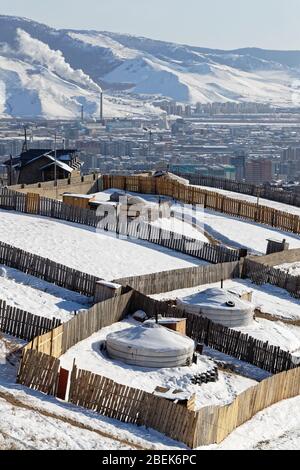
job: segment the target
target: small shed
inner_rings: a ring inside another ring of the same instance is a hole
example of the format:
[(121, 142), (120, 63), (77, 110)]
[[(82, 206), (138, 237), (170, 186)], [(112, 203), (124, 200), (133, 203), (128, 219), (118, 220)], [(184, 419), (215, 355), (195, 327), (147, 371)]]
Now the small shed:
[(79, 194), (64, 193), (63, 196), (63, 201), (64, 203), (72, 206), (81, 208), (88, 209), (90, 208), (89, 204), (90, 202), (93, 198), (91, 195)]
[[(159, 318), (158, 320), (158, 324), (165, 327), (184, 335), (186, 334), (186, 318), (175, 318), (165, 317), (163, 318)], [(145, 323), (155, 323), (156, 321), (157, 320), (151, 319), (145, 321)]]
[(100, 280), (96, 282), (94, 298), (94, 302), (97, 303), (110, 299), (117, 296), (121, 295), (122, 291), (122, 285), (108, 281)]

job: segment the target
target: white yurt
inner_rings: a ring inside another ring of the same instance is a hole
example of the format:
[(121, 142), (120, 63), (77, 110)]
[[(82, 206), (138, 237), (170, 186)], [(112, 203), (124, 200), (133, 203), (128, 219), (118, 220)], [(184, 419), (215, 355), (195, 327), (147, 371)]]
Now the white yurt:
[(246, 300), (243, 300), (237, 295), (224, 289), (218, 288), (210, 288), (206, 290), (180, 299), (176, 298), (176, 306), (181, 309), (185, 310), (186, 312), (201, 315), (216, 323), (218, 323), (228, 327), (239, 327), (248, 325), (252, 322), (254, 313), (254, 305)]
[(113, 359), (117, 359), (129, 364), (150, 368), (156, 368), (179, 367), (191, 364), (193, 355), (195, 348), (195, 344), (193, 340), (181, 334), (154, 323), (144, 324), (109, 334), (106, 339), (106, 347), (108, 355)]

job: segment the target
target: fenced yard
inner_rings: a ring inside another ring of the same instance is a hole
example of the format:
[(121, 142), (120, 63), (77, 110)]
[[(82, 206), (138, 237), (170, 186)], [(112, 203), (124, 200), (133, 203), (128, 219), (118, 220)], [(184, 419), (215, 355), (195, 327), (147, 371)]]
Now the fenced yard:
[(300, 233), (300, 217), (296, 215), (291, 214), (268, 207), (227, 197), (216, 192), (209, 191), (195, 186), (186, 185), (175, 180), (163, 177), (157, 178), (142, 176), (131, 176), (103, 175), (103, 189), (115, 188), (135, 192), (150, 194), (157, 194), (175, 199), (187, 204), (199, 204), (206, 208), (232, 216), (271, 226), (281, 230), (298, 234)]
[[(295, 297), (299, 297), (300, 291), (299, 277), (292, 276), (278, 269), (260, 263), (260, 256), (253, 259), (246, 259), (238, 261), (220, 264), (188, 268), (129, 278), (120, 279), (116, 281), (123, 285), (123, 293), (127, 286), (147, 295), (156, 293), (167, 292), (171, 290), (187, 288), (217, 282), (223, 280), (244, 277), (250, 278), (254, 282), (258, 284), (269, 283), (285, 289)], [(71, 290), (77, 290), (86, 294), (94, 294), (97, 278), (54, 263), (11, 246), (0, 243), (0, 263), (13, 267), (35, 276), (60, 285)], [(77, 342), (80, 335), (81, 318), (91, 319), (91, 310), (90, 315), (80, 314), (64, 325), (65, 331), (69, 331), (69, 337), (76, 338), (71, 341)], [(7, 317), (3, 322), (7, 333), (22, 329), (23, 314), (15, 310), (10, 310), (10, 321)], [(104, 326), (105, 317), (109, 323), (111, 315), (109, 311), (104, 315), (103, 309), (105, 302), (92, 307), (95, 316), (94, 323), (97, 331)], [(35, 328), (42, 328), (44, 324), (46, 329), (52, 325), (47, 319), (43, 320), (34, 319)], [(227, 352), (232, 355), (249, 361), (250, 353), (243, 356), (233, 350)], [(160, 309), (159, 313), (165, 314), (165, 305), (158, 303), (156, 308)], [(102, 315), (97, 317), (97, 311), (98, 305), (102, 305)], [(273, 259), (275, 255), (269, 255), (263, 258), (266, 264), (268, 259)], [(72, 345), (66, 339), (68, 346), (64, 346), (64, 351)], [(150, 299), (146, 298), (139, 301), (149, 303)], [(151, 315), (155, 315), (155, 310), (152, 305)], [(83, 331), (90, 331), (85, 324)], [(21, 317), (20, 324), (15, 319)], [(116, 303), (121, 299), (117, 296)], [(30, 313), (25, 317), (30, 319)], [(39, 331), (35, 330), (37, 337)], [(217, 350), (219, 346), (215, 344)]]
[[(10, 334), (27, 335), (30, 342), (24, 347), (18, 373), (18, 383), (50, 395), (57, 396), (62, 372), (59, 357), (73, 346), (103, 328), (121, 320), (128, 314), (142, 308), (149, 316), (182, 317), (187, 318), (187, 335), (197, 342), (275, 374), (237, 396), (229, 405), (211, 406), (192, 411), (183, 405), (177, 404), (147, 392), (123, 385), (113, 380), (73, 366), (70, 377), (70, 386), (68, 400), (72, 403), (124, 422), (150, 427), (193, 448), (220, 442), (234, 430), (261, 410), (283, 399), (294, 397), (300, 393), (300, 369), (288, 352), (198, 316), (184, 312), (167, 303), (154, 300), (145, 295), (220, 281), (227, 278), (246, 276), (258, 283), (269, 282), (284, 288), (296, 296), (300, 293), (297, 279), (292, 286), (286, 273), (267, 265), (266, 256), (262, 265), (260, 258), (240, 260), (238, 255), (235, 259), (211, 266), (203, 266), (142, 276), (119, 279), (123, 287), (120, 295), (95, 305), (88, 310), (80, 313), (64, 324), (47, 325), (38, 324), (24, 327), (24, 317), (30, 322), (32, 318), (16, 310), (2, 315), (0, 305), (0, 325)], [(193, 197), (215, 207), (222, 212), (238, 208), (238, 217), (255, 217), (269, 224), (281, 224), (287, 226), (290, 219), (290, 230), (299, 233), (299, 220), (283, 218), (276, 212), (264, 212), (264, 208), (253, 207), (235, 200), (238, 206), (231, 205), (227, 198), (215, 198), (189, 188), (185, 190), (174, 182), (136, 177), (115, 177), (119, 188), (132, 191), (145, 192), (165, 191), (186, 202)], [(87, 295), (94, 295), (96, 278), (4, 244), (0, 242), (0, 262), (46, 280)], [(58, 201), (7, 191), (0, 193), (0, 207), (27, 213), (43, 215), (92, 226), (98, 221), (92, 211), (64, 205)], [(163, 232), (157, 232), (154, 238), (161, 243)], [(115, 187), (115, 180), (110, 177), (109, 183)], [(222, 262), (226, 260), (220, 250), (219, 255)], [(179, 249), (185, 249), (184, 241)], [(113, 227), (114, 231), (121, 227)]]
[[(174, 403), (150, 393), (120, 384), (115, 381), (88, 371), (78, 369), (74, 363), (71, 373), (70, 390), (68, 400), (72, 403), (124, 422), (150, 427), (193, 448), (197, 446), (221, 442), (234, 429), (248, 420), (259, 411), (283, 399), (297, 396), (300, 391), (300, 369), (289, 363), (287, 353), (273, 351), (264, 344), (243, 335), (230, 335), (229, 330), (204, 319), (197, 319), (190, 313), (187, 317), (188, 334), (198, 340), (227, 351), (239, 351), (239, 355), (259, 364), (277, 371), (292, 368), (277, 374), (248, 389), (240, 395), (229, 405), (211, 406), (202, 408), (198, 411), (193, 411), (182, 405)], [(146, 301), (149, 309), (154, 305), (167, 316), (176, 314), (175, 309), (161, 302), (154, 301), (139, 293), (130, 291), (120, 296), (122, 299), (110, 299), (93, 307), (90, 312), (83, 313), (69, 322), (72, 326), (69, 331), (66, 323), (47, 334), (35, 339), (25, 347), (18, 375), (18, 382), (34, 389), (56, 396), (60, 377), (60, 355), (69, 347), (87, 337), (97, 329), (119, 320), (136, 307), (147, 309)]]
[(206, 284), (210, 284), (229, 279), (241, 278), (249, 279), (257, 285), (270, 284), (288, 291), (290, 295), (296, 298), (300, 298), (300, 276), (294, 276), (278, 268), (273, 267), (272, 264), (279, 262), (284, 263), (286, 255), (286, 260), (293, 259), (295, 255), (289, 256), (291, 251), (297, 251), (297, 255), (300, 250), (290, 250), (279, 253), (273, 254), (262, 257), (247, 257), (239, 261), (224, 263), (208, 266), (202, 266), (168, 271), (139, 276), (128, 277), (115, 280), (118, 283), (124, 286), (128, 285), (143, 294), (150, 295), (199, 286)]
[(37, 194), (23, 194), (3, 187), (0, 191), (0, 208), (8, 210), (14, 210), (22, 213), (39, 215), (88, 226), (100, 230), (109, 231), (121, 236), (143, 240), (208, 262), (215, 263), (234, 261), (240, 259), (241, 255), (241, 251), (227, 248), (221, 245), (214, 245), (160, 228), (143, 221), (134, 221), (119, 224), (118, 220), (108, 222), (105, 216), (98, 216), (95, 211), (66, 204), (60, 201), (41, 197)]
[(27, 252), (19, 248), (0, 241), (0, 264), (3, 264), (9, 267), (17, 269), (25, 273), (55, 284), (66, 289), (77, 292), (83, 295), (89, 296), (93, 296), (95, 292), (95, 286), (99, 278), (89, 274), (85, 273), (55, 262), (32, 253)]
[(186, 334), (198, 343), (204, 344), (216, 350), (251, 364), (269, 372), (276, 374), (289, 369), (294, 368), (296, 364), (292, 356), (289, 352), (283, 350), (279, 347), (272, 346), (265, 342), (256, 339), (247, 334), (239, 332), (222, 325), (217, 324), (206, 318), (198, 315), (189, 313), (165, 302), (159, 301), (151, 298), (139, 292), (135, 292), (132, 301), (130, 309), (131, 313), (139, 309), (145, 311), (149, 317), (154, 317), (159, 314), (164, 317), (187, 318)]
[(259, 197), (273, 201), (291, 205), (293, 206), (300, 207), (300, 195), (295, 192), (284, 191), (274, 188), (265, 186), (263, 187), (252, 184), (214, 177), (212, 176), (197, 175), (189, 174), (182, 174), (178, 173), (179, 176), (189, 180), (190, 184), (194, 185), (211, 187), (253, 196)]

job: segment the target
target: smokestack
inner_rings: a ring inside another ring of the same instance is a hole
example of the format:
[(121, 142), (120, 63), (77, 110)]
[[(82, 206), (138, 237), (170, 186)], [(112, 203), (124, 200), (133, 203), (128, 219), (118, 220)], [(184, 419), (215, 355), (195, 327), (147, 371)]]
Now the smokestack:
[(85, 121), (84, 120), (84, 107), (82, 104), (81, 109), (81, 122)]
[(27, 132), (27, 129), (25, 125), (24, 127), (24, 142), (22, 148), (22, 153), (25, 152), (29, 151), (28, 150)]
[(103, 93), (101, 90), (100, 95), (100, 121), (102, 124), (103, 120)]

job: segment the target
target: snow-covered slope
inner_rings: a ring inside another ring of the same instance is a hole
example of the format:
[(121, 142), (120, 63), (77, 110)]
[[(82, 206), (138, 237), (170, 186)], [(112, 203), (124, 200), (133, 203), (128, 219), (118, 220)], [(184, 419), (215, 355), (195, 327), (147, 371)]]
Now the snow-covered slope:
[(154, 114), (159, 111), (150, 104), (154, 96), (164, 96), (183, 102), (201, 102), (250, 101), (284, 105), (298, 105), (296, 84), (298, 79), (300, 66), (300, 51), (266, 51), (258, 49), (244, 49), (233, 51), (213, 50), (164, 42), (122, 34), (92, 31), (58, 30), (23, 18), (0, 16), (0, 116), (34, 116), (71, 118), (79, 115), (82, 103), (87, 114), (96, 116), (99, 112), (99, 85), (105, 89), (105, 107), (107, 116), (144, 115)]
[(57, 262), (63, 260), (66, 265), (106, 280), (116, 279), (127, 276), (144, 274), (206, 264), (206, 262), (144, 241), (130, 241), (119, 239), (113, 236), (98, 232), (93, 229), (70, 223), (61, 223), (55, 220), (37, 217), (6, 211), (0, 210), (0, 240), (29, 251)]
[(188, 46), (182, 46), (123, 35), (108, 33), (87, 32), (83, 33), (69, 32), (69, 36), (87, 49), (91, 46), (112, 54), (116, 62), (122, 62), (100, 78), (107, 84), (114, 85), (120, 84), (129, 91), (140, 94), (162, 95), (182, 102), (201, 102), (250, 101), (267, 102), (277, 104), (293, 104), (293, 95), (291, 88), (297, 77), (297, 71), (273, 60), (267, 60), (246, 54), (213, 52), (201, 53)]
[[(33, 64), (17, 58), (11, 58), (0, 56), (0, 117), (45, 117), (49, 119), (61, 118), (66, 119), (76, 119), (80, 115), (82, 104), (86, 115), (99, 116), (99, 92), (84, 86), (75, 81), (70, 81), (62, 77), (56, 72), (38, 63)], [(127, 97), (117, 97), (105, 95), (104, 100), (104, 107), (107, 116), (115, 117), (131, 115), (138, 116), (157, 113), (154, 107), (148, 103)]]
[[(12, 46), (8, 44), (0, 45), (0, 117), (14, 116), (19, 117), (38, 117), (72, 119), (80, 116), (82, 104), (86, 115), (99, 116), (99, 95), (101, 91), (101, 86), (94, 81), (81, 69), (75, 69), (68, 63), (60, 50), (51, 49), (46, 43), (33, 37), (21, 28), (17, 28), (15, 32), (16, 43)], [(104, 100), (106, 115), (111, 117), (118, 116), (155, 114), (159, 111), (146, 102), (132, 98), (110, 96), (106, 94)]]
[(278, 104), (292, 104), (292, 92), (281, 71), (276, 74), (268, 74), (264, 72), (251, 73), (235, 69), (225, 65), (203, 63), (184, 68), (180, 65), (167, 63), (157, 59), (137, 57), (139, 58), (129, 59), (104, 77), (107, 82), (128, 84), (128, 89), (133, 92), (141, 94), (151, 94), (162, 95), (178, 101), (195, 103), (199, 102), (204, 103), (234, 101), (251, 101)]
[(50, 118), (60, 117), (65, 118), (70, 118), (78, 115), (78, 111), (81, 104), (85, 104), (88, 108), (90, 112), (95, 112), (96, 108), (92, 93), (82, 88), (78, 85), (64, 80), (47, 68), (38, 64), (32, 65), (22, 60), (14, 58), (0, 57), (0, 75), (1, 87), (4, 91), (1, 95), (1, 110), (4, 115), (19, 116), (46, 116)]

